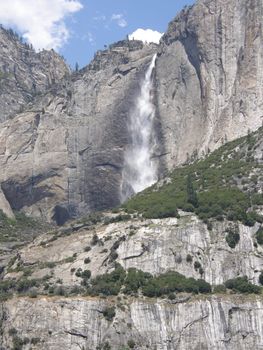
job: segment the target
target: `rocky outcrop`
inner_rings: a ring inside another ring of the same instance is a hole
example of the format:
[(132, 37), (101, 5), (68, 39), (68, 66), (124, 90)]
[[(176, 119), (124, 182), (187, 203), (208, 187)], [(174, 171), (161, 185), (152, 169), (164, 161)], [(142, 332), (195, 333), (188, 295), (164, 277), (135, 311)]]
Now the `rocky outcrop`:
[(17, 113), (22, 111), (28, 103), (33, 103), (34, 99), (40, 94), (45, 92), (53, 85), (60, 82), (63, 77), (70, 75), (70, 70), (62, 58), (54, 51), (43, 51), (36, 53), (30, 45), (24, 44), (12, 30), (6, 30), (1, 27), (0, 30), (0, 123), (12, 117)]
[[(193, 215), (184, 215), (180, 219), (172, 218), (168, 219), (138, 220), (134, 219), (130, 221), (107, 225), (102, 224), (90, 228), (80, 227), (64, 229), (59, 234), (41, 236), (19, 252), (19, 258), (11, 268), (15, 269), (17, 265), (25, 267), (29, 266), (33, 268), (32, 277), (39, 278), (51, 273), (54, 282), (58, 279), (62, 279), (65, 286), (73, 286), (81, 281), (71, 270), (86, 269), (85, 258), (89, 258), (91, 262), (92, 276), (111, 271), (116, 261), (126, 269), (133, 267), (157, 275), (174, 270), (188, 277), (203, 278), (212, 285), (219, 285), (232, 278), (246, 275), (252, 283), (258, 284), (259, 275), (263, 268), (263, 247), (256, 244), (255, 235), (259, 226), (249, 227), (240, 224), (234, 228), (240, 234), (240, 240), (235, 248), (230, 248), (226, 240), (227, 230), (234, 227), (231, 222), (214, 223), (213, 230), (209, 231), (204, 223), (203, 223)], [(95, 233), (98, 237), (98, 244), (92, 246), (92, 240)], [(88, 245), (92, 248), (88, 253), (83, 250)], [(49, 263), (55, 263), (51, 269), (47, 267)], [(72, 261), (68, 261), (71, 256), (75, 257)], [(13, 277), (12, 273), (7, 277)]]
[(133, 104), (143, 75), (156, 49), (155, 45), (143, 46), (141, 42), (124, 42), (113, 45), (110, 49), (103, 52), (98, 52), (95, 58), (89, 66), (80, 72), (73, 75), (71, 79), (60, 85), (60, 90), (53, 89), (43, 97), (39, 97), (30, 111), (18, 115), (13, 119), (1, 124), (0, 165), (3, 170), (0, 175), (0, 181), (4, 193), (12, 208), (18, 210), (22, 209), (32, 215), (53, 219), (59, 224), (64, 223), (68, 218), (80, 215), (89, 211), (100, 210), (119, 204), (119, 191), (122, 173), (123, 157), (124, 148), (128, 141), (126, 126), (129, 111)]
[[(103, 316), (103, 310), (112, 306), (112, 301), (83, 298), (48, 298), (30, 299), (26, 298), (12, 299), (4, 304), (1, 309), (1, 330), (2, 334), (1, 349), (11, 349), (15, 339), (27, 339), (27, 343), (23, 348), (58, 350), (67, 349), (76, 350), (83, 349), (87, 350), (102, 349), (126, 349), (131, 348), (143, 350), (149, 349), (164, 350), (186, 350), (207, 349), (211, 350), (262, 349), (263, 343), (262, 332), (263, 302), (261, 297), (252, 297), (248, 300), (236, 296), (214, 296), (206, 299), (196, 298), (187, 302), (182, 302), (175, 304), (162, 300), (143, 300), (124, 299), (120, 300), (114, 316), (110, 321)], [(18, 331), (12, 337), (12, 331)]]
[(166, 164), (170, 169), (194, 155), (196, 156), (213, 149), (228, 141), (244, 135), (250, 130), (255, 130), (262, 125), (263, 117), (262, 111), (263, 61), (263, 43), (262, 20), (263, 6), (261, 0), (198, 0), (195, 5), (185, 9), (169, 24), (168, 30), (162, 38), (157, 61), (157, 89), (156, 93), (159, 117), (161, 121), (163, 136), (163, 142), (166, 149)]
[[(18, 250), (4, 271), (3, 276), (5, 281), (13, 279), (21, 286), (25, 286), (27, 281), (34, 280), (41, 281), (37, 288), (33, 287), (28, 292), (29, 297), (15, 295), (1, 304), (0, 314), (1, 346), (3, 350), (12, 348), (15, 343), (24, 343), (24, 349), (49, 350), (69, 349), (74, 350), (114, 349), (118, 350), (132, 348), (139, 350), (153, 349), (160, 350), (180, 350), (213, 349), (218, 350), (261, 349), (263, 345), (262, 331), (263, 304), (262, 295), (244, 295), (230, 294), (226, 292), (195, 296), (188, 293), (178, 293), (170, 300), (165, 296), (161, 298), (146, 298), (139, 292), (129, 296), (120, 292), (119, 296), (101, 297), (85, 296), (85, 285), (78, 271), (91, 270), (91, 279), (106, 272), (112, 272), (118, 262), (126, 269), (133, 267), (157, 275), (172, 270), (197, 279), (202, 277), (214, 285), (221, 284), (230, 278), (247, 275), (250, 281), (257, 284), (262, 265), (263, 247), (256, 244), (255, 234), (257, 227), (246, 227), (240, 224), (238, 228), (240, 239), (235, 248), (230, 248), (226, 241), (226, 229), (234, 225), (229, 222), (213, 222), (213, 229), (209, 231), (205, 224), (192, 215), (181, 212), (181, 218), (146, 220), (139, 218), (126, 221), (120, 221), (117, 214), (105, 213), (103, 218), (84, 219), (38, 237), (30, 244)], [(58, 291), (56, 296), (51, 296), (51, 290)], [(70, 291), (67, 298), (60, 296)]]
[[(154, 54), (159, 51), (154, 72), (156, 115), (155, 126), (156, 146), (153, 157), (158, 164), (159, 175), (190, 159), (200, 156), (228, 141), (244, 135), (250, 130), (256, 130), (262, 123), (263, 48), (262, 21), (262, 1), (258, 0), (199, 0), (195, 5), (185, 9), (172, 21), (159, 46), (153, 44), (145, 45), (138, 41), (121, 41), (110, 46), (107, 50), (98, 52), (89, 66), (62, 79), (69, 72), (63, 61), (54, 52), (44, 51), (36, 54), (31, 48), (21, 43), (12, 35), (1, 28), (0, 35), (1, 44), (0, 79), (4, 84), (1, 89), (0, 107), (3, 112), (0, 121), (12, 116), (12, 120), (2, 123), (0, 130), (0, 165), (1, 169), (0, 182), (3, 193), (12, 208), (62, 224), (68, 219), (89, 212), (117, 206), (120, 202), (120, 191), (123, 169), (123, 154), (130, 142), (127, 127), (127, 118), (134, 105), (140, 86), (141, 80)], [(17, 109), (26, 105), (20, 114), (16, 114)]]

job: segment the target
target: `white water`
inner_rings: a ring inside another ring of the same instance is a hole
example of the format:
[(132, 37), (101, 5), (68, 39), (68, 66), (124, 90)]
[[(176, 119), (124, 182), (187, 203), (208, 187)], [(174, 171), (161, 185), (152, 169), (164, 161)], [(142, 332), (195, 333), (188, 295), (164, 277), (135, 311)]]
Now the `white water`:
[(152, 73), (155, 66), (156, 56), (155, 54), (142, 82), (140, 94), (137, 99), (135, 107), (129, 116), (128, 125), (128, 130), (131, 142), (124, 155), (124, 167), (122, 177), (121, 198), (122, 202), (133, 194), (141, 191), (150, 186), (157, 181), (157, 170), (155, 165), (151, 158), (154, 145), (153, 126), (155, 111), (155, 107), (152, 100)]

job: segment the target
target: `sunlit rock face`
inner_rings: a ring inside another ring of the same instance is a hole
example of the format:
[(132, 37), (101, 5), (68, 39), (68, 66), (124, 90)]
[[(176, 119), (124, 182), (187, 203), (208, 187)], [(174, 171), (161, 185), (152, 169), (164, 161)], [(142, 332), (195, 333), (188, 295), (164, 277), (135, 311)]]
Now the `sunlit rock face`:
[[(134, 40), (124, 41), (111, 45), (107, 50), (97, 53), (93, 61), (84, 69), (69, 75), (63, 61), (52, 52), (33, 54), (29, 49), (30, 61), (35, 62), (33, 68), (26, 58), (27, 52), (22, 44), (15, 44), (17, 72), (10, 78), (5, 74), (14, 70), (13, 61), (7, 64), (8, 50), (14, 43), (2, 29), (0, 37), (2, 41), (0, 64), (3, 60), (0, 79), (2, 96), (2, 120), (10, 119), (0, 125), (0, 183), (4, 197), (9, 203), (11, 208), (53, 220), (60, 224), (71, 218), (89, 212), (116, 206), (128, 196), (143, 189), (157, 179), (164, 171), (169, 170), (191, 158), (200, 156), (228, 141), (243, 135), (261, 126), (263, 117), (263, 67), (262, 0), (200, 0), (193, 6), (185, 9), (171, 22), (159, 45), (147, 44)], [(157, 51), (155, 67), (151, 67), (151, 63)], [(22, 113), (16, 114), (20, 106)], [(9, 99), (12, 94), (14, 103)]]
[(163, 143), (166, 149), (166, 164), (170, 169), (194, 155), (200, 155), (219, 146), (223, 143), (244, 135), (250, 130), (255, 130), (261, 126), (263, 118), (262, 108), (263, 104), (263, 41), (262, 22), (263, 4), (261, 0), (198, 0), (196, 4), (182, 11), (169, 25), (168, 30), (162, 38), (156, 63), (157, 89), (157, 108), (164, 136)]
[(120, 203), (120, 189), (125, 148), (129, 141), (127, 126), (129, 114), (135, 104), (142, 81), (156, 51), (156, 45), (144, 45), (136, 41), (124, 41), (113, 45), (106, 51), (98, 53), (90, 65), (53, 88), (43, 96), (39, 96), (34, 105), (28, 110), (1, 124), (0, 131), (0, 165), (2, 170), (0, 176), (1, 188), (6, 199), (14, 210), (23, 210), (30, 214), (43, 217), (61, 224), (70, 218), (82, 215), (88, 212), (116, 206)]
[(40, 94), (44, 93), (53, 86), (59, 83), (70, 74), (71, 70), (64, 61), (65, 60), (53, 50), (48, 51), (44, 50), (38, 53), (35, 52), (32, 46), (22, 43), (17, 35), (11, 30), (8, 31), (0, 27), (0, 123), (14, 117), (15, 114), (24, 110), (28, 110), (28, 103), (34, 103)]

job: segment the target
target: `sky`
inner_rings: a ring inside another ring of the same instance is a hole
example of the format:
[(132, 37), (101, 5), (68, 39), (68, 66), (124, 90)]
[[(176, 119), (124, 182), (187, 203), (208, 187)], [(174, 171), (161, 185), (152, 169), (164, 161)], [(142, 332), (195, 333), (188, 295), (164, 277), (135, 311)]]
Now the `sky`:
[(5, 27), (14, 29), (28, 42), (32, 44), (37, 51), (52, 48), (59, 52), (73, 68), (77, 65), (82, 67), (89, 63), (97, 50), (103, 49), (107, 45), (130, 36), (145, 41), (152, 41), (157, 42), (160, 38), (162, 33), (166, 31), (168, 24), (185, 5), (191, 5), (194, 0), (138, 0), (13, 0), (9, 1), (0, 0), (0, 21)]

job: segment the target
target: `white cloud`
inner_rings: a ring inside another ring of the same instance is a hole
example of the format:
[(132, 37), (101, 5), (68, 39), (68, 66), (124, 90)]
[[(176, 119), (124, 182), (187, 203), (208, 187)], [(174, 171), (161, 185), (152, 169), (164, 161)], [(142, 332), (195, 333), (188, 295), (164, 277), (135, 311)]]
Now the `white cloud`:
[(156, 43), (158, 44), (163, 34), (157, 31), (155, 31), (151, 29), (142, 29), (140, 28), (136, 30), (131, 34), (129, 36), (129, 40), (140, 40), (144, 42), (150, 43), (151, 42)]
[(0, 0), (0, 23), (6, 26), (13, 27), (22, 33), (23, 37), (37, 49), (52, 49), (50, 48), (58, 49), (63, 46), (68, 39), (70, 35), (69, 31), (64, 21), (65, 17), (78, 11), (83, 7), (79, 0), (20, 0), (4, 1)]
[(111, 18), (112, 21), (116, 21), (118, 25), (119, 26), (123, 28), (127, 26), (128, 24), (126, 20), (125, 19), (123, 14), (113, 14)]

